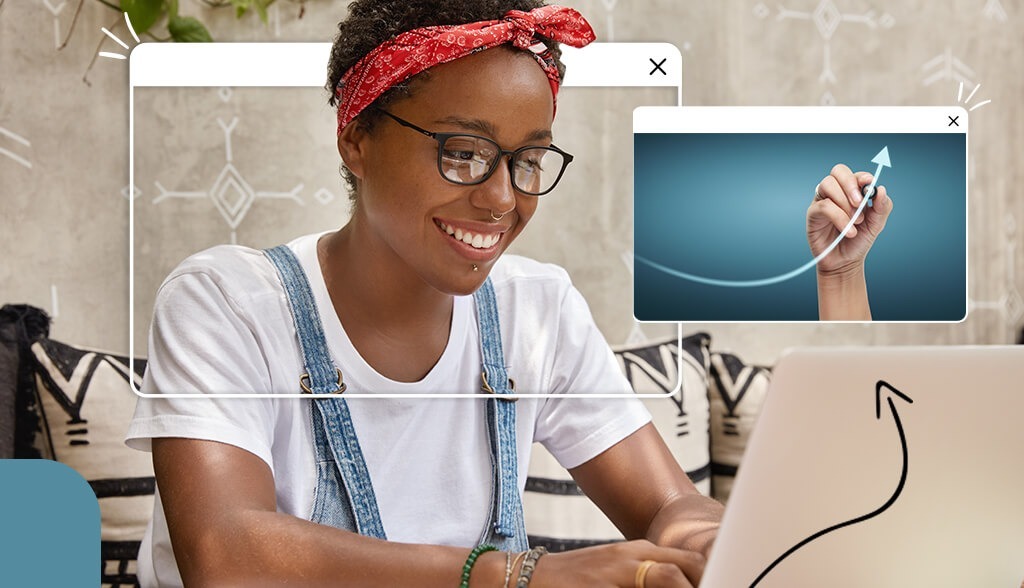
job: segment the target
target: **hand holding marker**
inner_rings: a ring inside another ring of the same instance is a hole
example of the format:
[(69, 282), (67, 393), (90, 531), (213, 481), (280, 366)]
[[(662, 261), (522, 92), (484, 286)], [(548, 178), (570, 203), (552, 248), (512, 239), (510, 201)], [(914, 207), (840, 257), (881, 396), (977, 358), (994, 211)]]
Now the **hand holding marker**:
[[(694, 275), (674, 269), (637, 255), (635, 260), (672, 276), (707, 285), (727, 287), (754, 287), (771, 285), (788, 280), (816, 266), (839, 247), (839, 252), (820, 265), (822, 271), (834, 271), (863, 259), (875, 238), (881, 231), (892, 208), (892, 201), (887, 195), (884, 187), (876, 187), (883, 167), (892, 167), (886, 146), (871, 160), (878, 165), (874, 175), (864, 172), (853, 173), (847, 166), (841, 164), (834, 167), (831, 174), (822, 181), (815, 190), (815, 198), (807, 213), (807, 237), (815, 258), (790, 272), (768, 278), (749, 280), (724, 280)], [(861, 230), (854, 228), (855, 224), (866, 224)], [(870, 213), (864, 214), (866, 206), (874, 208)]]

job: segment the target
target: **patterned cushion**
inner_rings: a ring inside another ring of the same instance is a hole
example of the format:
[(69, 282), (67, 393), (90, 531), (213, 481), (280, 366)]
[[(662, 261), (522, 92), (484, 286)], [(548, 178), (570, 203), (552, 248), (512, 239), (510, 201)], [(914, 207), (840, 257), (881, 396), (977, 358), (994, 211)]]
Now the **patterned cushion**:
[(771, 375), (770, 368), (745, 364), (741, 359), (732, 354), (715, 352), (711, 354), (709, 376), (711, 452), (712, 496), (723, 503), (728, 499), (740, 460), (749, 439), (769, 386)]
[[(616, 348), (615, 353), (628, 379), (636, 392), (649, 394), (671, 392), (682, 378), (680, 394), (669, 397), (643, 400), (670, 450), (703, 494), (708, 494), (710, 489), (710, 462), (708, 424), (709, 414), (707, 383), (710, 336), (701, 333), (683, 338), (681, 355), (678, 338)], [(544, 545), (553, 552), (622, 539), (622, 535), (602, 513), (581, 492), (569, 475), (543, 447), (537, 446), (533, 450), (524, 500), (526, 523), (531, 545)], [(682, 374), (678, 373), (681, 358)]]
[(140, 543), (152, 513), (154, 486), (152, 463), (149, 454), (128, 449), (122, 441), (134, 410), (135, 397), (128, 382), (134, 379), (138, 384), (145, 367), (145, 360), (136, 360), (134, 374), (129, 370), (127, 357), (73, 347), (50, 339), (42, 339), (32, 344), (30, 360), (34, 363), (39, 414), (43, 423), (36, 440), (44, 457), (57, 460), (75, 469), (89, 482), (99, 501), (102, 527), (101, 533), (102, 585), (111, 587), (136, 586), (135, 561)]

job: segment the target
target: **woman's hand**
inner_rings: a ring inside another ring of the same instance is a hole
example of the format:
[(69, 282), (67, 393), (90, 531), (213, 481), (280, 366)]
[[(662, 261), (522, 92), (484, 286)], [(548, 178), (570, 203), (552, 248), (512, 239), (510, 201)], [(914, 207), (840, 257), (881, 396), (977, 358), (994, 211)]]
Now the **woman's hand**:
[[(862, 189), (871, 183), (873, 176), (867, 172), (853, 172), (845, 165), (839, 164), (816, 186), (814, 199), (807, 211), (807, 237), (813, 256), (817, 257), (834, 241), (853, 216), (863, 199)], [(817, 264), (819, 274), (835, 274), (852, 271), (862, 267), (866, 256), (875, 240), (882, 231), (894, 206), (883, 186), (876, 186), (873, 205), (865, 207), (853, 226), (837, 247)]]
[(696, 586), (703, 572), (706, 557), (716, 536), (723, 510), (722, 504), (699, 494), (669, 450), (651, 422), (597, 456), (569, 471), (587, 496), (599, 507), (627, 538), (636, 540), (545, 556), (540, 559), (532, 588), (548, 586), (623, 586), (630, 588), (637, 586), (637, 570), (645, 560), (659, 562), (649, 568), (644, 585), (650, 588)]
[[(632, 588), (640, 586), (646, 588), (692, 588), (698, 585), (705, 566), (705, 557), (697, 552), (658, 546), (646, 540), (636, 540), (592, 547), (546, 555), (539, 560), (530, 584), (531, 588), (579, 587), (596, 588)], [(646, 560), (654, 561), (641, 581), (637, 573)]]
[[(865, 258), (875, 240), (882, 231), (894, 205), (883, 186), (876, 186), (872, 207), (865, 206), (852, 227), (834, 249), (817, 263), (819, 319), (824, 320), (871, 320), (864, 270)], [(853, 172), (845, 165), (839, 164), (816, 186), (814, 200), (808, 208), (806, 225), (808, 242), (815, 258), (827, 249), (850, 221), (863, 200), (862, 191), (874, 178), (869, 172)]]

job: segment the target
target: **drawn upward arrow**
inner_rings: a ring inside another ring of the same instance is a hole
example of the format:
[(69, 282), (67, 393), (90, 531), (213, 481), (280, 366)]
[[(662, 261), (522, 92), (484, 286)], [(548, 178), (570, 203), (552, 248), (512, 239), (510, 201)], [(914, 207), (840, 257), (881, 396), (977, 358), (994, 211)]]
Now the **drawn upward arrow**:
[(872, 200), (874, 195), (875, 189), (883, 167), (892, 167), (886, 145), (870, 162), (877, 164), (876, 172), (874, 173), (872, 181), (869, 186), (864, 189), (863, 194), (868, 200), (868, 206), (873, 206)]
[(910, 404), (914, 402), (911, 398), (883, 380), (878, 380), (875, 387), (876, 405), (876, 418), (881, 421), (881, 401), (883, 388), (891, 393), (886, 395), (886, 400), (890, 408), (900, 439), (903, 460), (899, 482), (894, 492), (883, 505), (869, 513), (829, 527), (815, 533), (804, 539), (789, 549), (764, 569), (750, 585), (750, 588), (757, 586), (769, 572), (789, 556), (811, 542), (827, 534), (845, 527), (866, 521), (879, 515), (893, 505), (904, 488), (908, 470), (908, 454), (905, 434), (895, 405), (893, 401), (893, 396), (897, 396)]

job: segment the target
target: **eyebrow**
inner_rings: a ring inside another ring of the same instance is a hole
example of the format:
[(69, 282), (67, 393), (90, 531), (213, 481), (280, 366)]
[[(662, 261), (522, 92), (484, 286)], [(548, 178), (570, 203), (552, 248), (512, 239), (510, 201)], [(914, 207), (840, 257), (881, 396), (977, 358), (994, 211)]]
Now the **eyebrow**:
[[(440, 124), (447, 124), (457, 126), (493, 137), (497, 135), (496, 129), (493, 124), (487, 121), (478, 119), (469, 119), (456, 116), (450, 116), (435, 120), (434, 122)], [(536, 129), (527, 135), (525, 141), (528, 142), (552, 139), (552, 134), (550, 130), (546, 129)]]

